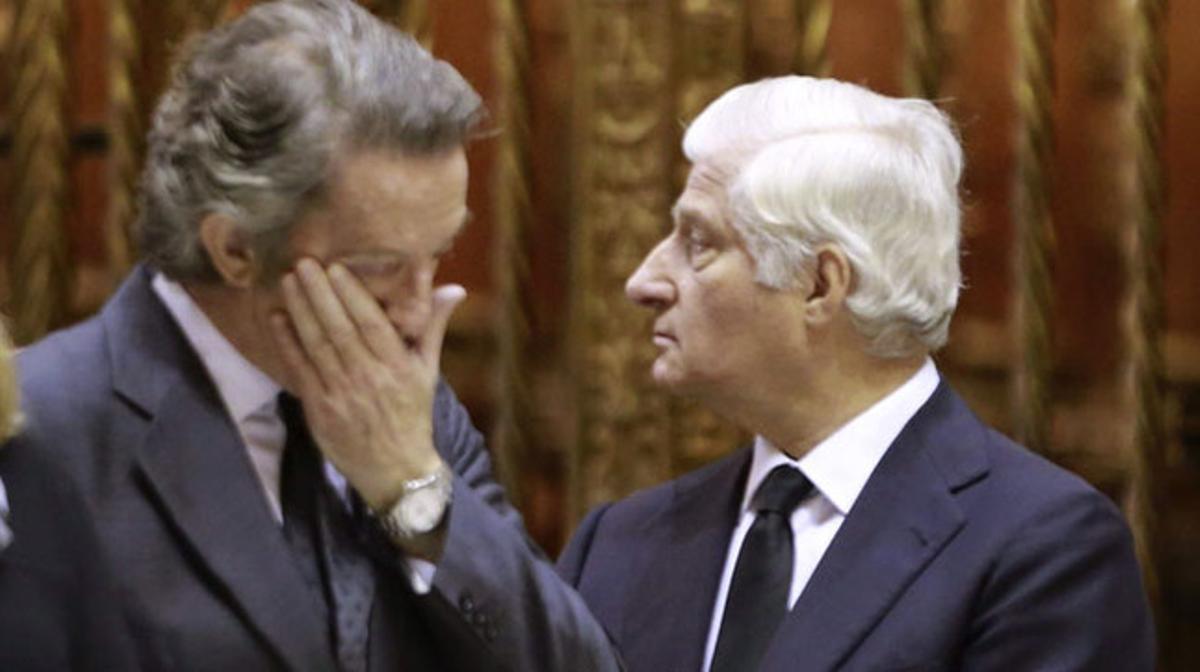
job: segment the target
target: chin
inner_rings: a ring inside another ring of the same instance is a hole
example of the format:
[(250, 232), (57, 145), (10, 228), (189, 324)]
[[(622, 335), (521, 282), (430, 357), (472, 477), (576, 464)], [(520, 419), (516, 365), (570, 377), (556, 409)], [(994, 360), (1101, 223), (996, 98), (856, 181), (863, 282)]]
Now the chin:
[(675, 396), (694, 398), (700, 396), (701, 387), (697, 385), (695, 380), (679, 371), (666, 371), (660, 372), (656, 367), (653, 373), (653, 381), (656, 387)]

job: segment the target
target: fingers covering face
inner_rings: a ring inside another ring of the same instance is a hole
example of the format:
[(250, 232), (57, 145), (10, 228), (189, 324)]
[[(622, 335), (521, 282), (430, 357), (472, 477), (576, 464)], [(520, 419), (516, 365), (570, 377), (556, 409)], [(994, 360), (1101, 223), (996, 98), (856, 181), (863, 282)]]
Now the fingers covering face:
[(327, 271), (310, 258), (298, 262), (295, 272), (286, 274), (281, 283), (283, 298), (291, 324), (275, 326), (283, 353), (290, 366), (300, 366), (303, 359), (304, 376), (315, 377), (327, 390), (358, 378), (357, 374), (380, 366), (405, 367), (417, 362), (434, 371), (438, 369), (442, 342), (450, 315), (465, 296), (465, 289), (456, 285), (441, 287), (434, 291), (431, 298), (430, 315), (421, 334), (414, 334), (410, 345), (389, 318), (374, 295), (345, 267), (335, 262)]
[(394, 327), (376, 300), (357, 278), (340, 264), (333, 264), (328, 273), (332, 288), (349, 321), (352, 322), (364, 345), (377, 360), (384, 362), (395, 362), (404, 355), (404, 344)]

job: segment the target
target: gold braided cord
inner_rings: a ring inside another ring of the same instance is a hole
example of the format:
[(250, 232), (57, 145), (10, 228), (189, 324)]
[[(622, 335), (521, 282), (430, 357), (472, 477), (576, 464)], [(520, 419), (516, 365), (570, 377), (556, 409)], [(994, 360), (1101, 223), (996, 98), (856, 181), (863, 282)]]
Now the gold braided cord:
[(831, 70), (828, 53), (828, 37), (833, 14), (833, 0), (796, 0), (796, 18), (800, 36), (794, 60), (793, 69), (796, 73), (817, 76), (827, 76)]
[(427, 0), (408, 0), (405, 6), (400, 25), (404, 30), (412, 35), (428, 50), (432, 51), (434, 35), (433, 16)]
[(529, 447), (528, 429), (532, 420), (531, 408), (530, 363), (527, 356), (532, 316), (528, 250), (529, 229), (531, 224), (530, 175), (529, 81), (530, 57), (524, 15), (519, 0), (493, 0), (495, 22), (494, 55), (499, 96), (495, 108), (496, 120), (501, 130), (496, 150), (493, 192), (495, 201), (494, 220), (496, 240), (494, 271), (500, 304), (496, 327), (498, 366), (495, 424), (493, 434), (493, 451), (497, 459), (499, 471), (511, 497), (515, 500), (518, 468)]
[(364, 2), (375, 12), (408, 34), (413, 36), (422, 46), (429, 50), (433, 50), (433, 15), (428, 0), (378, 0), (374, 2)]
[(1017, 64), (1014, 92), (1018, 121), (1014, 215), (1016, 236), (1015, 274), (1016, 296), (1015, 318), (1019, 335), (1019, 356), (1014, 377), (1015, 427), (1017, 438), (1035, 451), (1048, 451), (1053, 354), (1053, 334), (1052, 330), (1054, 234), (1050, 208), (1052, 186), (1049, 174), (1054, 143), (1052, 109), (1055, 85), (1052, 51), (1055, 28), (1053, 0), (1017, 0), (1014, 18)]
[(944, 0), (904, 0), (903, 5), (906, 45), (903, 76), (905, 90), (911, 95), (932, 100), (937, 98), (941, 88), (947, 51), (940, 27)]
[(185, 36), (209, 30), (220, 22), (229, 7), (229, 0), (174, 0), (171, 8), (181, 35)]
[(20, 425), (20, 395), (16, 372), (13, 365), (14, 353), (4, 321), (0, 320), (0, 446), (16, 434)]
[(136, 80), (141, 48), (135, 17), (140, 6), (140, 0), (110, 0), (109, 71), (109, 121), (110, 125), (109, 174), (109, 204), (105, 232), (105, 244), (110, 275), (114, 280), (124, 276), (132, 265), (134, 256), (129, 234), (136, 207), (136, 187), (141, 156), (142, 135), (141, 106)]
[(428, 0), (380, 0), (372, 4), (376, 12), (381, 16), (412, 36), (428, 50), (432, 51), (433, 41), (433, 17)]
[(1131, 137), (1135, 174), (1131, 219), (1123, 247), (1127, 287), (1123, 313), (1127, 359), (1122, 383), (1134, 414), (1128, 514), (1134, 531), (1135, 543), (1148, 591), (1154, 604), (1158, 604), (1159, 590), (1157, 568), (1159, 529), (1158, 513), (1166, 437), (1163, 413), (1163, 359), (1160, 344), (1164, 329), (1162, 246), (1161, 228), (1166, 205), (1165, 178), (1161, 155), (1164, 121), (1164, 91), (1166, 75), (1166, 55), (1162, 31), (1167, 3), (1163, 0), (1130, 0), (1133, 37), (1132, 66), (1127, 96), (1131, 114)]
[(12, 40), (12, 58), (15, 68), (11, 99), (14, 144), (12, 156), (12, 210), (16, 233), (9, 266), (14, 338), (18, 344), (30, 342), (63, 322), (68, 312), (70, 285), (67, 240), (63, 226), (69, 188), (68, 173), (68, 134), (66, 112), (67, 80), (65, 50), (67, 11), (65, 0), (26, 0), (18, 4)]

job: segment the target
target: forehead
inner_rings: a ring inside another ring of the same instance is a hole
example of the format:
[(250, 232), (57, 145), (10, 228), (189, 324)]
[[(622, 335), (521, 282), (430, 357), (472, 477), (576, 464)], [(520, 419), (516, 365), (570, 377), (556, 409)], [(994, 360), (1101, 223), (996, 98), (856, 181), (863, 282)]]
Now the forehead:
[(368, 150), (347, 154), (335, 160), (323, 198), (298, 225), (295, 234), (302, 242), (311, 238), (323, 238), (327, 246), (338, 249), (365, 247), (396, 248), (399, 252), (415, 247), (425, 247), (426, 241), (436, 246), (440, 240), (454, 235), (468, 216), (466, 202), (468, 175), (465, 153), (460, 147), (442, 153), (430, 155), (413, 155)]
[(467, 162), (462, 147), (440, 153), (427, 155), (416, 155), (391, 152), (366, 150), (347, 154), (334, 161), (327, 187), (326, 205), (348, 209), (375, 210), (371, 206), (380, 202), (423, 207), (446, 204), (457, 199), (466, 200)]
[(685, 188), (672, 209), (673, 216), (678, 223), (694, 220), (716, 224), (728, 222), (729, 210), (727, 190), (732, 174), (730, 168), (724, 165), (712, 162), (697, 162), (690, 170)]

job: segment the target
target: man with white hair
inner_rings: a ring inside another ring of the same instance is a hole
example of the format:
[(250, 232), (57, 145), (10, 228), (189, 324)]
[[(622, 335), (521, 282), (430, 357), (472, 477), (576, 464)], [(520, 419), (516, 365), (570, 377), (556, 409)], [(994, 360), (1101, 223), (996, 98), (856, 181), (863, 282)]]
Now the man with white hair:
[(688, 129), (683, 148), (692, 165), (686, 188), (673, 209), (674, 230), (652, 250), (626, 284), (630, 299), (655, 311), (653, 380), (671, 392), (696, 398), (755, 435), (753, 444), (691, 474), (590, 512), (558, 563), (612, 635), (631, 670), (727, 672), (803, 670), (1153, 670), (1152, 627), (1128, 530), (1113, 503), (1085, 483), (984, 426), (941, 377), (929, 354), (944, 344), (959, 292), (961, 148), (947, 118), (927, 101), (893, 99), (838, 81), (789, 76), (736, 87), (709, 106)]
[(604, 632), (525, 534), (520, 518), (494, 480), (481, 436), (438, 371), (443, 335), (463, 288), (433, 285), (438, 262), (468, 221), (466, 147), (482, 114), (480, 97), (456, 70), (349, 0), (290, 0), (260, 3), (189, 45), (157, 110), (149, 139), (137, 233), (143, 260), (97, 317), (31, 345), (19, 356), (27, 422), (24, 442), (66, 464), (96, 513), (104, 549), (117, 570), (121, 597), (108, 605), (113, 619), (125, 618), (146, 670), (246, 671), (517, 670), (611, 670), (617, 665)]

